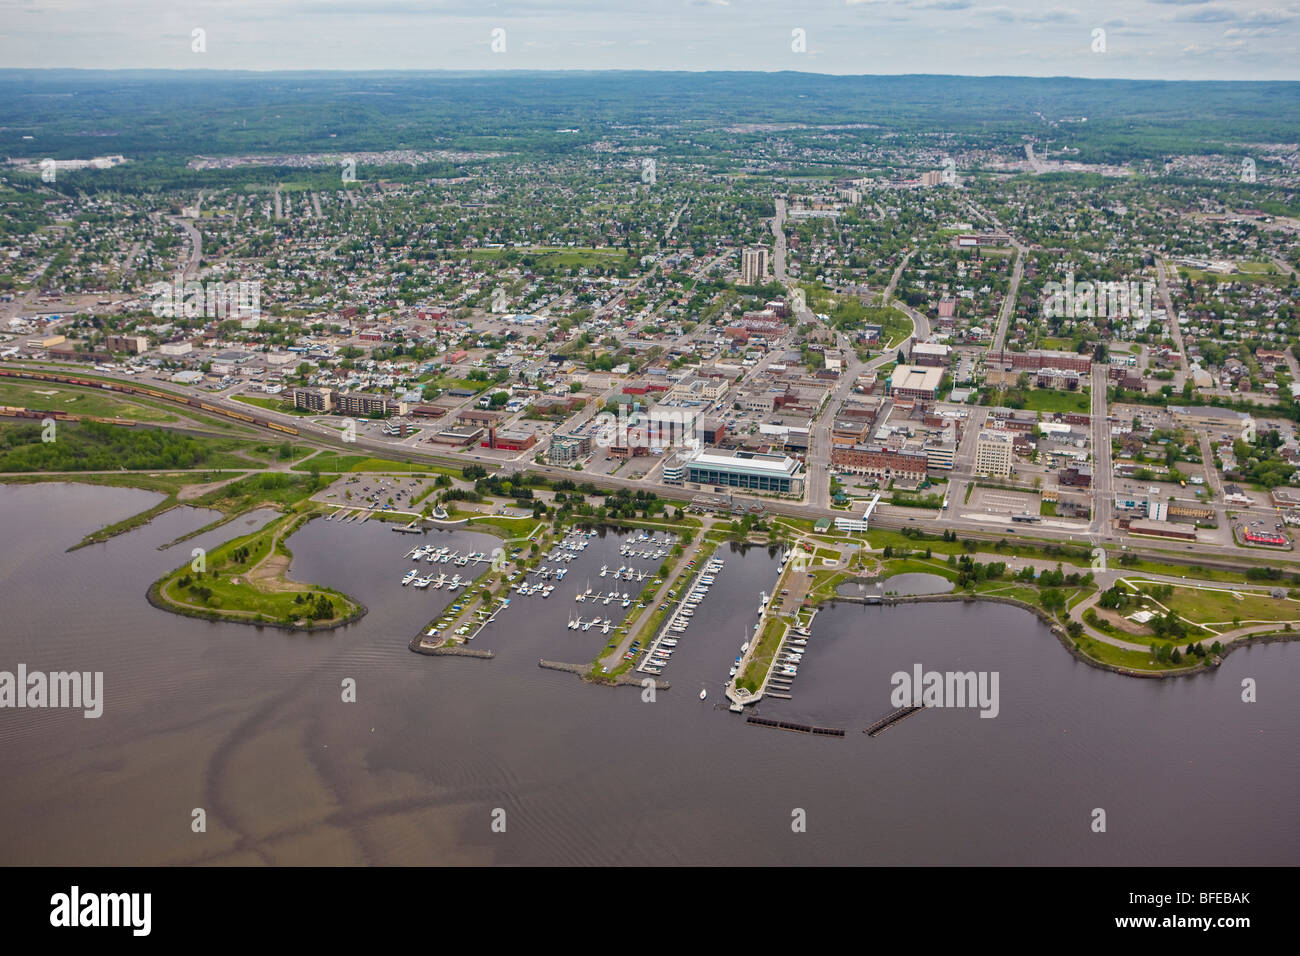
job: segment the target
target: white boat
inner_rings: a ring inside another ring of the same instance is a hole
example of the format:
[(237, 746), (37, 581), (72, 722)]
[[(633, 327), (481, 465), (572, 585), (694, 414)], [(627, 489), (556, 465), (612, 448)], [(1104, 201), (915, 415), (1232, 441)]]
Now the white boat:
[(602, 626), (602, 631), (604, 634), (608, 634), (611, 628), (611, 623), (609, 619), (606, 619)]
[(581, 592), (575, 595), (575, 602), (585, 602), (585, 595)]
[(588, 631), (591, 627), (595, 620), (583, 622), (581, 626), (581, 630)]
[(700, 692), (699, 699), (702, 700), (706, 699), (707, 695), (707, 690), (703, 687)]
[(414, 569), (407, 572), (407, 574), (402, 579), (401, 583), (404, 587), (409, 584), (418, 576), (418, 572)]
[(554, 586), (549, 584), (544, 586), (542, 590), (542, 594), (543, 598), (548, 598), (554, 589)]
[(428, 587), (431, 582), (432, 576), (415, 579), (414, 583), (414, 587), (421, 589)]
[(601, 577), (605, 577), (608, 572), (608, 566), (603, 564), (599, 574)]

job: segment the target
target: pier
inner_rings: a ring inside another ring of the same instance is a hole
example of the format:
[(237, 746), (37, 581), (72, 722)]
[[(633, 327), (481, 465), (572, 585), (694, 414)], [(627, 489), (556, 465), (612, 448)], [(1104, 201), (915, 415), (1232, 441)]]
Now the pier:
[(681, 621), (688, 621), (689, 617), (681, 614), (693, 600), (693, 596), (699, 588), (704, 587), (706, 592), (711, 585), (704, 585), (701, 580), (705, 577), (716, 576), (725, 565), (724, 559), (716, 558), (711, 551), (709, 556), (703, 559), (689, 581), (682, 589), (674, 604), (670, 604), (669, 609), (659, 630), (653, 640), (649, 642), (637, 670), (646, 673), (648, 667), (663, 667), (650, 662), (657, 657), (669, 656), (660, 654), (663, 647), (662, 642), (674, 633), (684, 637), (684, 631), (673, 631), (674, 626)]
[(871, 737), (877, 736), (884, 731), (924, 708), (920, 706), (909, 706), (900, 708), (871, 724), (864, 732)]
[(785, 721), (773, 720), (750, 715), (745, 722), (755, 725), (821, 736), (844, 737), (846, 732), (842, 729), (819, 727)]

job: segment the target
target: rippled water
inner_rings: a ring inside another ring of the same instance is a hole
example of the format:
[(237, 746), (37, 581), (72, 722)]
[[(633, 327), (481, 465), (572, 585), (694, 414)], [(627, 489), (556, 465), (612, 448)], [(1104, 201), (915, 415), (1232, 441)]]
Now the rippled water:
[[(1294, 864), (1300, 854), (1297, 816), (1300, 647), (1272, 645), (1237, 651), (1216, 674), (1170, 682), (1123, 679), (1075, 662), (1033, 616), (1012, 607), (961, 603), (878, 607), (844, 604), (820, 612), (790, 700), (763, 700), (757, 713), (847, 729), (843, 739), (824, 739), (752, 726), (719, 706), (727, 668), (757, 620), (758, 594), (772, 585), (777, 565), (764, 549), (722, 550), (726, 565), (663, 676), (673, 687), (646, 704), (637, 688), (600, 688), (537, 666), (538, 657), (588, 663), (609, 638), (565, 628), (578, 589), (601, 590), (600, 564), (624, 565), (614, 534), (595, 539), (550, 598), (518, 598), (473, 645), (495, 651), (494, 660), (420, 657), (407, 650), (410, 637), (450, 601), (446, 593), (400, 587), (415, 536), (393, 534), (386, 525), (313, 521), (292, 537), (292, 577), (344, 589), (371, 609), (360, 623), (313, 635), (188, 619), (152, 608), (143, 599), (149, 582), (188, 559), (192, 546), (212, 547), (231, 536), (229, 527), (164, 552), (158, 546), (213, 519), (185, 508), (102, 545), (66, 553), (86, 532), (144, 509), (158, 496), (132, 490), (46, 485), (0, 487), (0, 515), (7, 547), (0, 551), (0, 668), (103, 670), (105, 714), (96, 721), (68, 711), (0, 710), (0, 863), (973, 863)], [(890, 675), (916, 663), (938, 670), (998, 670), (1001, 714), (989, 721), (973, 710), (926, 710), (871, 739), (861, 729), (890, 709)], [(492, 550), (491, 536), (455, 530), (424, 537), (460, 550)], [(1259, 704), (1240, 703), (1242, 677), (1259, 680)], [(1093, 807), (1106, 808), (1110, 831), (1094, 835), (1089, 826)], [(357, 683), (357, 703), (341, 702), (340, 684), (349, 676)], [(207, 833), (190, 832), (193, 808), (207, 811)], [(807, 811), (808, 832), (791, 832), (792, 809)], [(505, 812), (506, 832), (490, 828), (496, 809)]]

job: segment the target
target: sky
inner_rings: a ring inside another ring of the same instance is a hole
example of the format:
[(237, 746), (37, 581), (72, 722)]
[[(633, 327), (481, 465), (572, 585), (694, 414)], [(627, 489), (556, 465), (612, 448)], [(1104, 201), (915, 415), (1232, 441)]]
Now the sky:
[(797, 71), (836, 74), (898, 74), (921, 73), (1159, 79), (1300, 80), (1300, 0), (937, 0), (399, 0), (0, 0), (0, 67), (40, 67), (285, 70), (512, 70), (601, 69)]

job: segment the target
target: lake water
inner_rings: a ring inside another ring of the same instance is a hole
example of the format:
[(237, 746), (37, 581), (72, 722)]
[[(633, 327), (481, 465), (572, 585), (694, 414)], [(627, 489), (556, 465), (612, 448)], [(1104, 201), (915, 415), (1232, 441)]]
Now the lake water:
[[(489, 553), (497, 539), (465, 531), (396, 535), (385, 525), (313, 521), (292, 537), (292, 577), (344, 589), (371, 609), (360, 623), (313, 635), (183, 618), (148, 606), (143, 593), (155, 578), (231, 536), (229, 527), (163, 552), (157, 547), (214, 518), (185, 508), (104, 544), (66, 553), (86, 533), (148, 507), (158, 496), (142, 491), (54, 485), (1, 486), (0, 669), (104, 671), (104, 716), (85, 720), (78, 711), (0, 709), (0, 864), (417, 864), (421, 863), (804, 864), (810, 863), (1295, 864), (1300, 856), (1299, 646), (1269, 645), (1237, 651), (1213, 674), (1172, 682), (1125, 679), (1075, 662), (1033, 615), (1003, 605), (952, 603), (882, 607), (841, 604), (820, 612), (790, 700), (763, 700), (756, 714), (846, 729), (845, 738), (817, 738), (750, 725), (721, 706), (727, 670), (757, 620), (758, 595), (775, 581), (776, 563), (765, 549), (719, 550), (727, 563), (662, 677), (673, 685), (648, 704), (638, 688), (601, 688), (537, 666), (539, 657), (588, 664), (611, 636), (566, 629), (578, 589), (610, 590), (599, 566), (627, 564), (615, 534), (595, 537), (550, 598), (517, 598), (473, 644), (496, 652), (495, 660), (425, 657), (406, 649), (412, 635), (450, 601), (447, 592), (401, 588), (405, 552), (420, 540)], [(890, 710), (891, 674), (918, 663), (928, 670), (988, 670), (1000, 675), (1000, 714), (985, 720), (974, 710), (924, 710), (873, 739), (861, 730)], [(1259, 680), (1259, 703), (1240, 703), (1244, 677)], [(1108, 832), (1091, 832), (1092, 810), (1106, 809)], [(207, 833), (191, 832), (193, 809), (206, 810)], [(358, 702), (341, 701), (343, 679), (356, 680)], [(807, 833), (790, 829), (794, 809), (806, 810)], [(661, 561), (631, 558), (633, 566), (653, 572)], [(620, 620), (624, 609), (613, 603), (599, 613)], [(505, 833), (491, 829), (497, 811), (504, 811)]]

